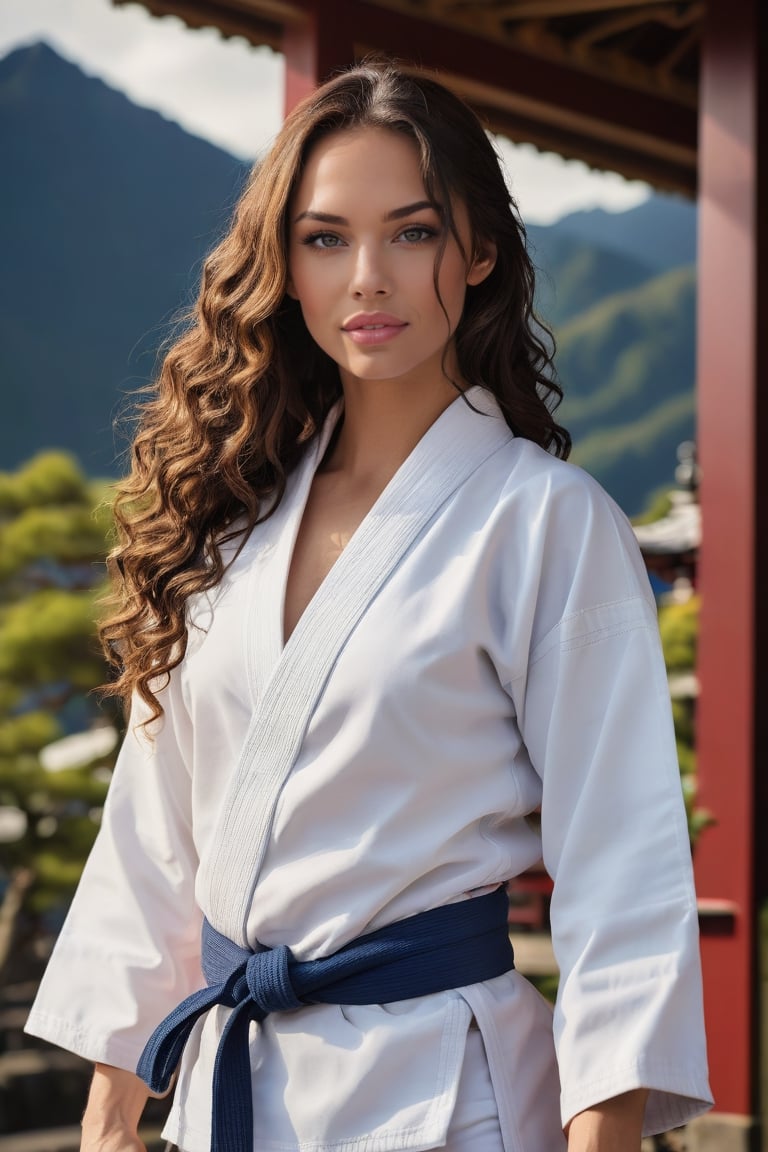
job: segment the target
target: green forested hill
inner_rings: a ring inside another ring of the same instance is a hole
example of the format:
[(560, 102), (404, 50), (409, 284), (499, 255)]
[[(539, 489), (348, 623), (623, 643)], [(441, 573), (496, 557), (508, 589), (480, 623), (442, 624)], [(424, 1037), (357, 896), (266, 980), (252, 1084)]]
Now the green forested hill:
[[(65, 448), (76, 453), (89, 475), (116, 474), (125, 440), (114, 428), (129, 395), (153, 378), (158, 350), (171, 333), (174, 318), (192, 296), (203, 257), (225, 225), (246, 171), (244, 164), (84, 74), (42, 43), (0, 59), (0, 157), (4, 169), (0, 237), (4, 273), (0, 281), (0, 380), (4, 412), (0, 424), (0, 470), (11, 469), (42, 448)], [(618, 215), (600, 211), (574, 213), (551, 227), (529, 227), (529, 243), (539, 271), (539, 306), (557, 332), (559, 372), (568, 398), (560, 413), (574, 434), (575, 459), (591, 470), (631, 514), (642, 508), (649, 494), (672, 480), (676, 444), (693, 433), (693, 363), (695, 208), (675, 198), (656, 196), (640, 207)]]
[(594, 306), (558, 329), (558, 366), (568, 394), (563, 409), (574, 435), (583, 435), (597, 424), (609, 420), (622, 423), (642, 414), (648, 406), (671, 395), (689, 391), (694, 362), (695, 306), (696, 281), (694, 267), (683, 267), (653, 278), (634, 289), (614, 295)]
[(538, 282), (537, 300), (540, 312), (550, 324), (559, 327), (606, 297), (641, 284), (656, 274), (657, 270), (652, 264), (643, 262), (632, 256), (601, 247), (594, 242), (586, 241), (556, 226), (528, 226), (529, 250), (537, 268)]
[(641, 510), (650, 492), (673, 479), (676, 445), (694, 434), (695, 268), (688, 266), (660, 274), (637, 287), (608, 297), (558, 329), (558, 372), (567, 395), (560, 412), (575, 441), (574, 460), (598, 477), (630, 515)]

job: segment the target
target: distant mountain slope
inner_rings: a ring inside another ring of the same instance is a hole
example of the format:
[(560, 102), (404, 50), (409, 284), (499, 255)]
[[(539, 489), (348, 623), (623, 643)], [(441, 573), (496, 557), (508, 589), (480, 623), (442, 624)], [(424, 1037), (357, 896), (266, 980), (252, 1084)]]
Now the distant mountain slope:
[(537, 305), (541, 315), (550, 325), (559, 326), (611, 294), (637, 286), (652, 277), (658, 270), (654, 265), (562, 231), (559, 225), (553, 226), (532, 225), (527, 228), (530, 254), (537, 269)]
[(574, 438), (574, 460), (598, 476), (622, 506), (631, 514), (641, 511), (649, 492), (666, 482), (673, 483), (676, 444), (693, 436), (696, 279), (692, 266), (669, 271), (631, 290), (610, 297), (559, 330), (558, 373), (567, 395), (559, 414)]
[(629, 212), (617, 213), (599, 209), (575, 212), (564, 217), (557, 223), (558, 231), (580, 240), (640, 261), (660, 271), (696, 262), (696, 248), (697, 215), (695, 205), (677, 196), (653, 196)]
[(695, 397), (692, 390), (663, 401), (637, 421), (600, 429), (588, 435), (576, 445), (572, 460), (597, 477), (629, 516), (635, 516), (647, 508), (650, 496), (663, 487), (673, 487), (677, 448), (683, 441), (692, 439), (695, 420)]
[(0, 467), (12, 467), (38, 446), (61, 445), (76, 451), (89, 473), (114, 472), (115, 445), (111, 425), (124, 393), (146, 382), (152, 375), (155, 351), (176, 311), (187, 298), (204, 253), (220, 231), (244, 177), (243, 164), (91, 78), (41, 44), (0, 59), (0, 152), (4, 167), (0, 237), (4, 274), (0, 282), (0, 376), (4, 393), (13, 392), (9, 417), (0, 422)]
[[(127, 396), (153, 377), (159, 345), (170, 335), (173, 319), (194, 294), (203, 257), (224, 227), (247, 171), (240, 162), (84, 74), (42, 44), (0, 59), (0, 155), (3, 165), (0, 241), (4, 274), (0, 281), (0, 381), (4, 407), (0, 423), (0, 470), (11, 468), (42, 447), (63, 447), (76, 452), (89, 474), (115, 474), (123, 465), (115, 456), (126, 442), (112, 428)], [(539, 305), (558, 333), (558, 367), (568, 395), (561, 416), (574, 432), (575, 458), (594, 472), (630, 513), (642, 507), (648, 494), (673, 475), (676, 442), (691, 435), (692, 425), (695, 208), (668, 197), (658, 197), (627, 213), (575, 213), (554, 226), (528, 228), (532, 255), (539, 268)]]

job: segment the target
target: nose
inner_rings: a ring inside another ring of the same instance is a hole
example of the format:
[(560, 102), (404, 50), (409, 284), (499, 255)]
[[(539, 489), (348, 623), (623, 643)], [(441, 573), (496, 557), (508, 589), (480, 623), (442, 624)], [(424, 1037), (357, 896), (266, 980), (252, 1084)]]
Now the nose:
[(360, 299), (389, 295), (391, 291), (391, 280), (385, 257), (377, 245), (369, 244), (361, 244), (357, 251), (352, 271), (350, 286), (350, 294)]

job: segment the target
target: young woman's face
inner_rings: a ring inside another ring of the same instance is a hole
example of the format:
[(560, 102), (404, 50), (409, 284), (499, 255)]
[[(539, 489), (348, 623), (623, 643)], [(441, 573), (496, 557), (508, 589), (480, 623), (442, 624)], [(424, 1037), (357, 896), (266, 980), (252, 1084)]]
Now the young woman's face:
[(289, 294), (299, 301), (307, 328), (318, 345), (338, 364), (343, 382), (398, 380), (412, 376), (414, 384), (445, 381), (444, 369), (455, 379), (452, 337), (462, 313), (467, 285), (479, 283), (493, 268), (494, 254), (489, 250), (475, 259), (465, 205), (453, 202), (453, 213), (466, 257), (449, 231), (437, 279), (443, 307), (435, 291), (435, 262), (444, 227), (439, 212), (429, 203), (420, 172), (417, 146), (408, 136), (384, 129), (358, 129), (335, 132), (318, 143), (310, 154), (290, 207), (289, 250)]

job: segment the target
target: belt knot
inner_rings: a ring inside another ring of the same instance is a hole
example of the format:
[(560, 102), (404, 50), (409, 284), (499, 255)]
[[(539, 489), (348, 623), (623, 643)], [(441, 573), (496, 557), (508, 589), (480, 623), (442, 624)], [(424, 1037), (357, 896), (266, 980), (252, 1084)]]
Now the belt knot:
[(233, 989), (234, 1000), (239, 1003), (247, 998), (251, 999), (258, 1009), (257, 1019), (262, 1019), (272, 1012), (291, 1010), (301, 1007), (304, 1003), (297, 995), (291, 982), (290, 967), (293, 957), (288, 945), (281, 946), (252, 954), (246, 962), (244, 973)]

